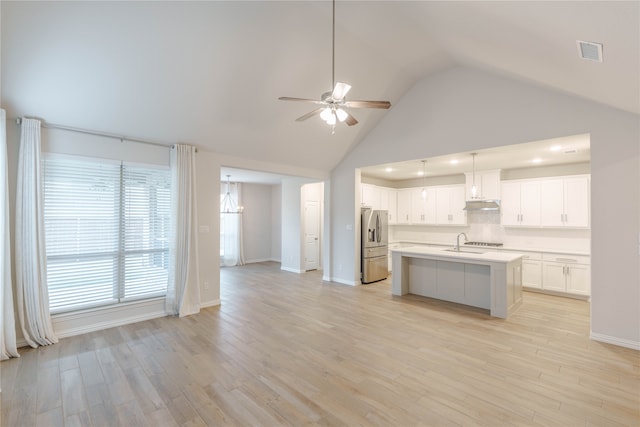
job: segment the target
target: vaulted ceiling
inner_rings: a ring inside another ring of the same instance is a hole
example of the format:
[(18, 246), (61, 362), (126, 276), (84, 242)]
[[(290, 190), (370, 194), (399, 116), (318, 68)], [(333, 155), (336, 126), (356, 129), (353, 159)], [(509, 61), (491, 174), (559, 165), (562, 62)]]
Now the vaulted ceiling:
[[(300, 123), (293, 120), (314, 108), (311, 104), (279, 102), (278, 96), (314, 98), (331, 89), (331, 1), (131, 2), (1, 2), (2, 21), (2, 104), (10, 117), (35, 116), (52, 123), (111, 132), (169, 143), (185, 142), (223, 154), (329, 171), (384, 118), (385, 110), (352, 110), (360, 124), (354, 127), (338, 126), (334, 134), (318, 117)], [(349, 82), (353, 87), (347, 98), (398, 101), (418, 80), (453, 66), (475, 67), (640, 114), (640, 2), (492, 2), (338, 1), (336, 7), (336, 80)], [(579, 59), (576, 40), (598, 42), (604, 45), (604, 63)]]

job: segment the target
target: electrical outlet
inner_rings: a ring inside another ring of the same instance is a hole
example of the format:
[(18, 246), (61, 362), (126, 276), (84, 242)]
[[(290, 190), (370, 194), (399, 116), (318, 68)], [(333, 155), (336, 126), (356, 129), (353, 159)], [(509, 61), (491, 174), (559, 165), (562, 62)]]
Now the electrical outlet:
[(203, 287), (205, 288), (203, 289), (209, 289), (209, 283), (208, 281), (204, 281)]

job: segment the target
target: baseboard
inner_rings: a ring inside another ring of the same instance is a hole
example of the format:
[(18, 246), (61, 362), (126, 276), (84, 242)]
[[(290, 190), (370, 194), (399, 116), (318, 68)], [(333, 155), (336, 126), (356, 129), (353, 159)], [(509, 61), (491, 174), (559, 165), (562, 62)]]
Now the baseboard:
[(200, 306), (201, 310), (203, 308), (217, 306), (221, 305), (221, 301), (220, 299), (217, 299), (213, 300), (201, 303)]
[(301, 274), (305, 272), (304, 270), (295, 269), (287, 267), (281, 266), (281, 270), (294, 273)]
[(330, 276), (324, 276), (323, 274), (322, 280), (327, 282), (331, 282), (332, 280)]
[(262, 258), (260, 259), (256, 259), (246, 260), (245, 263), (246, 264), (258, 263), (272, 261), (271, 259), (267, 258)]
[(335, 282), (342, 284), (353, 286), (357, 286), (361, 285), (360, 281), (350, 281), (343, 279), (333, 277), (330, 281)]
[(606, 343), (628, 348), (636, 350), (640, 350), (640, 342), (624, 339), (596, 333), (591, 332), (590, 337), (593, 340)]
[(110, 328), (162, 317), (166, 316), (164, 297), (161, 299), (144, 301), (135, 303), (112, 306), (99, 309), (95, 309), (56, 315), (52, 316), (52, 321), (55, 333), (58, 338), (64, 338)]

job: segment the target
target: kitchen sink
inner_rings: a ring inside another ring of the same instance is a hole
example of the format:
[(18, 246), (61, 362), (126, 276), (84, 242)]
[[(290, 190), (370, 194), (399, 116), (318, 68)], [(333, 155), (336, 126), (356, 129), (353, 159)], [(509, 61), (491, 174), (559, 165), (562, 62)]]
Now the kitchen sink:
[(448, 249), (444, 249), (444, 251), (458, 253), (467, 253), (478, 254), (482, 254), (485, 252), (480, 252), (472, 250), (468, 250), (462, 249), (458, 250), (454, 248), (450, 248)]

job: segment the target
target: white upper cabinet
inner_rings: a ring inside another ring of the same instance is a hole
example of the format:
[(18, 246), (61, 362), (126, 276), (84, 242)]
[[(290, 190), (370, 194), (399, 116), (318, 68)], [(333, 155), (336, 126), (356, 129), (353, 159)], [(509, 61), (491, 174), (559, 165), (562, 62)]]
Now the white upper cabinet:
[[(378, 187), (380, 191), (380, 206), (370, 205), (375, 209), (383, 209), (389, 211), (389, 224), (436, 225), (466, 225), (465, 198), (464, 184), (456, 185), (424, 187), (426, 195), (423, 195), (423, 187), (396, 189)], [(363, 197), (365, 201), (371, 200)], [(367, 191), (363, 189), (363, 194)]]
[(411, 207), (412, 189), (401, 189), (397, 191), (397, 217), (396, 224), (409, 224), (411, 220)]
[(383, 188), (381, 194), (381, 208), (388, 211), (388, 224), (395, 224), (397, 221), (397, 190), (392, 188)]
[(442, 225), (466, 225), (466, 215), (464, 210), (465, 204), (465, 187), (462, 185), (456, 185), (454, 186), (450, 186), (436, 187), (435, 191), (436, 199), (436, 223)]
[(502, 183), (502, 190), (501, 213), (503, 226), (566, 227), (589, 228), (589, 175), (578, 175), (565, 177), (504, 181)]
[(361, 196), (361, 202), (362, 206), (370, 207), (373, 209), (380, 209), (380, 202), (381, 204), (380, 193), (381, 195), (380, 187), (374, 185), (368, 184), (361, 184), (362, 193)]
[(370, 207), (373, 209), (386, 210), (388, 213), (388, 220), (389, 224), (397, 224), (397, 190), (392, 188), (382, 187), (370, 184), (363, 184), (361, 186), (361, 202), (362, 206)]
[(502, 183), (501, 213), (503, 226), (521, 226), (525, 227), (534, 226), (540, 226), (541, 194), (540, 183), (536, 181), (524, 181), (506, 181)]
[(411, 188), (411, 224), (436, 224), (436, 190), (432, 187), (425, 187), (424, 189), (426, 193), (423, 198), (423, 188)]
[(549, 227), (589, 227), (589, 176), (578, 176), (571, 177), (542, 181), (542, 192), (544, 199), (541, 211), (541, 225)]
[[(475, 174), (475, 181), (477, 189), (477, 198), (482, 199), (497, 200), (501, 199), (500, 170), (491, 170), (487, 171), (477, 171)], [(472, 200), (473, 173), (465, 173), (465, 196), (466, 200)]]

